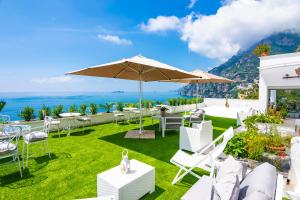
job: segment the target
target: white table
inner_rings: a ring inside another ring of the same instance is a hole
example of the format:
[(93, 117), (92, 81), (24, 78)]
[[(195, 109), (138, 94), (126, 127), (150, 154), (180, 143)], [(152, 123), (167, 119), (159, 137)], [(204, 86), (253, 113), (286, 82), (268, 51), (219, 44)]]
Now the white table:
[(126, 175), (121, 172), (120, 166), (117, 166), (111, 169), (101, 173), (97, 175), (97, 193), (98, 197), (103, 197), (113, 195), (115, 196), (116, 200), (135, 200), (140, 198), (146, 194), (151, 193), (155, 191), (155, 171), (154, 167), (134, 159), (130, 160), (130, 166), (131, 166), (130, 170)]
[(65, 118), (70, 118), (66, 121), (68, 121), (68, 136), (70, 135), (71, 125), (71, 119), (74, 118), (81, 116), (81, 113), (73, 112), (75, 113), (68, 112), (70, 113), (63, 113), (59, 114), (60, 117)]
[(124, 107), (123, 110), (126, 111), (133, 111), (138, 109), (135, 107)]

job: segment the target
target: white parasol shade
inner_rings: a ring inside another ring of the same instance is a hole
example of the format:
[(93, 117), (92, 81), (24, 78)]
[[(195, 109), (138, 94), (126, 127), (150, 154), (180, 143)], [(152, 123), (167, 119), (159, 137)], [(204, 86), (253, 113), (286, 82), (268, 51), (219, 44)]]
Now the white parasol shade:
[(139, 133), (142, 134), (142, 114), (141, 110), (142, 94), (142, 83), (145, 82), (150, 81), (169, 80), (174, 79), (193, 78), (197, 78), (197, 76), (189, 73), (180, 69), (160, 62), (155, 60), (151, 59), (139, 55), (131, 58), (124, 59), (117, 61), (86, 68), (76, 71), (66, 73), (66, 74), (77, 75), (81, 75), (99, 77), (115, 78), (131, 80), (139, 80), (139, 92), (140, 94), (139, 98), (140, 116), (140, 120)]

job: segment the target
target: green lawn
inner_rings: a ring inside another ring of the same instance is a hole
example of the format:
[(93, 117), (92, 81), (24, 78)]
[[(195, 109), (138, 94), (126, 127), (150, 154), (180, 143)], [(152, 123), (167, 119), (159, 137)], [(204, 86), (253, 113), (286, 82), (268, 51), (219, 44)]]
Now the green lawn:
[[(70, 137), (63, 135), (59, 138), (56, 133), (51, 133), (49, 140), (49, 144), (52, 154), (51, 159), (46, 156), (42, 153), (34, 155), (29, 161), (28, 168), (24, 172), (23, 178), (20, 177), (15, 164), (6, 165), (1, 165), (0, 172), (0, 199), (70, 199), (96, 197), (96, 178), (97, 174), (113, 167), (119, 164), (121, 157), (121, 153), (124, 148), (129, 149), (129, 157), (139, 160), (155, 167), (156, 179), (156, 188), (154, 193), (150, 195), (146, 195), (143, 199), (178, 199), (195, 183), (196, 179), (191, 176), (187, 176), (179, 183), (172, 185), (171, 182), (176, 174), (178, 169), (173, 165), (169, 161), (178, 149), (179, 144), (179, 134), (175, 131), (166, 132), (166, 137), (163, 139), (158, 131), (158, 123), (152, 128), (150, 118), (144, 118), (144, 125), (145, 129), (156, 129), (156, 140), (123, 139), (124, 135), (128, 130), (137, 128), (137, 124), (118, 124), (111, 123), (88, 127), (83, 130), (81, 129), (73, 130)], [(215, 117), (205, 118), (213, 120), (214, 130), (214, 138), (221, 134), (227, 127), (235, 125), (235, 120)], [(31, 152), (40, 152), (39, 145), (32, 145)]]

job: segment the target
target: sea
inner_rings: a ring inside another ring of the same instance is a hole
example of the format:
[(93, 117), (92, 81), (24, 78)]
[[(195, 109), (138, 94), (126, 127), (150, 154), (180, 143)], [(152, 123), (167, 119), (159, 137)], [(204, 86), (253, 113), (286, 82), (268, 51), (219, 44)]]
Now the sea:
[[(20, 120), (19, 114), (24, 107), (29, 106), (34, 108), (36, 117), (43, 104), (51, 108), (52, 108), (58, 105), (64, 105), (64, 111), (67, 111), (71, 105), (75, 104), (78, 108), (82, 104), (91, 104), (89, 103), (103, 104), (107, 102), (113, 102), (115, 103), (120, 101), (124, 103), (137, 103), (140, 95), (136, 92), (72, 92), (68, 92), (34, 93), (17, 93), (0, 93), (0, 100), (6, 101), (6, 105), (0, 114), (10, 115), (11, 120)], [(159, 92), (154, 91), (152, 92), (143, 92), (143, 99), (146, 100), (161, 101), (159, 102), (167, 103), (168, 98), (176, 98), (180, 96), (176, 91)], [(103, 112), (104, 110), (99, 108), (98, 112)]]

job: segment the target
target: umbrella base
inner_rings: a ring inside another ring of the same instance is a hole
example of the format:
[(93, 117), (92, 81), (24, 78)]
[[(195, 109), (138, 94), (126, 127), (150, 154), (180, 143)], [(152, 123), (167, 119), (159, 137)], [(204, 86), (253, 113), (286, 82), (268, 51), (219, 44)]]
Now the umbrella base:
[(155, 131), (153, 130), (142, 130), (142, 134), (139, 134), (139, 130), (131, 130), (127, 132), (124, 138), (128, 138), (141, 139), (155, 139)]

